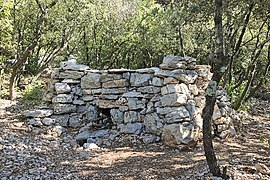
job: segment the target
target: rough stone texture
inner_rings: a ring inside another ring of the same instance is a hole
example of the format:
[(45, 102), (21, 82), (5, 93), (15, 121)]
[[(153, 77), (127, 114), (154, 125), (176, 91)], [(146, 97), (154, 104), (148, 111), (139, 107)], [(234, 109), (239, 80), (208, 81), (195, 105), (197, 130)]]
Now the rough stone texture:
[(178, 94), (167, 94), (162, 97), (161, 100), (162, 105), (166, 107), (171, 106), (179, 106), (183, 105), (187, 103), (187, 96), (184, 94), (180, 94), (176, 93)]
[(101, 87), (100, 76), (100, 74), (95, 73), (91, 73), (89, 74), (88, 74), (81, 78), (81, 87), (85, 89), (88, 88), (97, 88)]
[[(196, 65), (196, 60), (189, 57), (166, 56), (159, 68), (150, 68), (134, 70), (122, 69), (100, 70), (90, 70), (87, 66), (79, 65), (74, 61), (65, 62), (61, 63), (61, 67), (55, 70), (52, 74), (53, 80), (49, 80), (46, 99), (54, 109), (45, 119), (41, 118), (37, 121), (32, 120), (32, 124), (38, 126), (53, 126), (59, 124), (63, 127), (70, 128), (80, 128), (80, 133), (77, 138), (87, 140), (87, 143), (94, 143), (98, 145), (107, 145), (111, 143), (107, 139), (114, 139), (119, 133), (141, 135), (144, 142), (149, 143), (156, 142), (162, 139), (166, 145), (177, 146), (181, 144), (187, 144), (198, 139), (202, 128), (202, 122), (201, 113), (205, 103), (204, 92), (211, 77), (209, 66)], [(217, 102), (214, 115), (215, 132), (224, 137), (233, 132), (232, 130), (233, 112), (229, 106), (229, 101), (225, 96), (225, 91), (217, 91)], [(97, 135), (90, 137), (92, 132), (99, 128), (105, 129), (96, 133), (107, 134), (101, 137)]]
[(56, 114), (60, 114), (71, 113), (76, 112), (76, 107), (75, 105), (67, 104), (55, 104), (54, 107), (54, 113)]
[(66, 83), (56, 83), (55, 86), (55, 90), (57, 94), (65, 93), (69, 93), (71, 90), (70, 86)]
[(134, 134), (138, 135), (142, 132), (143, 124), (141, 123), (129, 123), (125, 125), (121, 124), (117, 127), (120, 129), (120, 133), (130, 134)]
[(23, 113), (25, 117), (41, 117), (39, 118), (44, 117), (48, 117), (52, 115), (53, 113), (53, 111), (49, 109), (41, 109), (39, 110), (30, 110), (26, 111)]
[(55, 103), (72, 103), (73, 101), (72, 95), (70, 94), (58, 94), (58, 95), (53, 98), (52, 97), (52, 102)]

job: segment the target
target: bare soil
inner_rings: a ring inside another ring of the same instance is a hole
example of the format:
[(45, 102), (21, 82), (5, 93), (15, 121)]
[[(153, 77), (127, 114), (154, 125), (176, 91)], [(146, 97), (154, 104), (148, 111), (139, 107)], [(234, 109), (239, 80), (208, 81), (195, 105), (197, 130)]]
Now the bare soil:
[[(23, 109), (32, 108), (32, 106), (28, 107), (18, 104), (13, 104), (6, 100), (0, 100), (0, 179), (99, 179), (135, 180), (148, 179), (164, 179), (168, 180), (181, 179), (213, 179), (209, 173), (204, 155), (203, 147), (201, 141), (194, 149), (184, 150), (167, 147), (160, 143), (154, 144), (144, 145), (134, 136), (121, 136), (111, 147), (104, 147), (94, 150), (87, 150), (80, 147), (74, 142), (73, 137), (76, 132), (69, 130), (64, 134), (59, 137), (48, 135), (45, 129), (35, 128), (29, 128), (22, 118), (20, 114)], [(270, 168), (270, 151), (268, 141), (270, 138), (270, 106), (268, 101), (257, 101), (254, 105), (251, 112), (242, 120), (242, 127), (240, 128), (236, 137), (223, 140), (215, 139), (214, 144), (218, 160), (221, 167), (227, 167), (228, 174), (231, 179), (270, 179), (270, 175), (262, 172), (255, 168), (255, 164), (260, 163)]]

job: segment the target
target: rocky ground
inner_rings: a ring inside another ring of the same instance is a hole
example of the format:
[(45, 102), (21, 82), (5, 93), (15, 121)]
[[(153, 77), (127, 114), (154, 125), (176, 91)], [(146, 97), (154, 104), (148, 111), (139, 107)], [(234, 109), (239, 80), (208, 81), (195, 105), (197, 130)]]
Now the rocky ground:
[[(141, 179), (212, 179), (208, 171), (201, 142), (193, 149), (174, 149), (166, 147), (161, 144), (152, 144), (144, 145), (134, 136), (120, 136), (116, 140), (110, 147), (96, 147), (85, 149), (79, 146), (74, 139), (75, 131), (67, 128), (60, 136), (61, 130), (48, 134), (48, 130), (40, 128), (34, 128), (27, 126), (21, 115), (22, 111), (34, 106), (27, 107), (18, 103), (0, 100), (0, 174), (1, 180), (8, 179), (118, 179), (126, 179), (130, 180)], [(239, 129), (237, 137), (224, 140), (215, 139), (214, 144), (219, 162), (222, 167), (226, 166), (231, 179), (270, 179), (270, 175), (268, 167), (270, 167), (270, 151), (269, 147), (270, 129), (270, 106), (268, 101), (257, 101), (253, 106), (251, 113), (246, 115), (242, 122), (242, 128)]]

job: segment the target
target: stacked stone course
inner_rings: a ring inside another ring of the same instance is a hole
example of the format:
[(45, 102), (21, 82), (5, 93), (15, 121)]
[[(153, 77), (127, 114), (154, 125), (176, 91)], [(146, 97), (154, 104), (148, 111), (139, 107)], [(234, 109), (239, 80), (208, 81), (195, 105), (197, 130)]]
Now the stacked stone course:
[[(188, 57), (166, 56), (159, 68), (150, 68), (134, 70), (124, 69), (96, 70), (92, 70), (87, 66), (77, 64), (73, 61), (62, 62), (59, 69), (54, 69), (49, 82), (46, 95), (44, 99), (52, 105), (53, 110), (43, 110), (46, 118), (42, 120), (43, 124), (49, 126), (56, 124), (66, 127), (81, 127), (80, 132), (76, 137), (77, 140), (81, 140), (86, 139), (89, 143), (100, 137), (112, 137), (112, 131), (115, 134), (134, 134), (146, 137), (145, 142), (154, 142), (160, 139), (166, 144), (170, 146), (176, 146), (182, 144), (189, 144), (197, 141), (200, 136), (202, 125), (201, 113), (205, 102), (205, 89), (211, 77), (210, 67), (205, 65), (196, 65), (196, 59)], [(94, 132), (95, 128), (112, 129), (109, 131), (100, 130)], [(36, 116), (30, 116), (28, 111), (28, 117), (38, 117)]]

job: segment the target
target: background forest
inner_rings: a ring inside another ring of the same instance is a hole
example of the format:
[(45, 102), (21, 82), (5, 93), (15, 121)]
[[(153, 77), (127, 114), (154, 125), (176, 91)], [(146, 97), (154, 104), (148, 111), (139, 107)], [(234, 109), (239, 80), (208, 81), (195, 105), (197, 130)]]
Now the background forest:
[[(127, 67), (131, 69), (158, 66), (165, 55), (173, 55), (190, 56), (196, 58), (198, 64), (206, 64), (213, 65), (216, 58), (215, 51), (216, 46), (214, 37), (213, 2), (206, 0), (178, 0), (172, 1), (164, 0), (49, 0), (0, 0), (0, 97), (15, 98), (15, 92), (19, 91), (18, 87), (20, 80), (26, 77), (34, 82), (49, 65), (55, 64), (73, 57), (80, 63), (88, 65), (92, 68), (102, 69)], [(235, 109), (239, 109), (241, 105), (255, 95), (258, 90), (269, 85), (270, 49), (270, 0), (223, 0), (223, 21), (224, 53), (229, 60), (229, 64), (221, 83), (228, 91)], [(29, 84), (25, 91), (38, 86)], [(4, 82), (8, 80), (8, 85)]]

